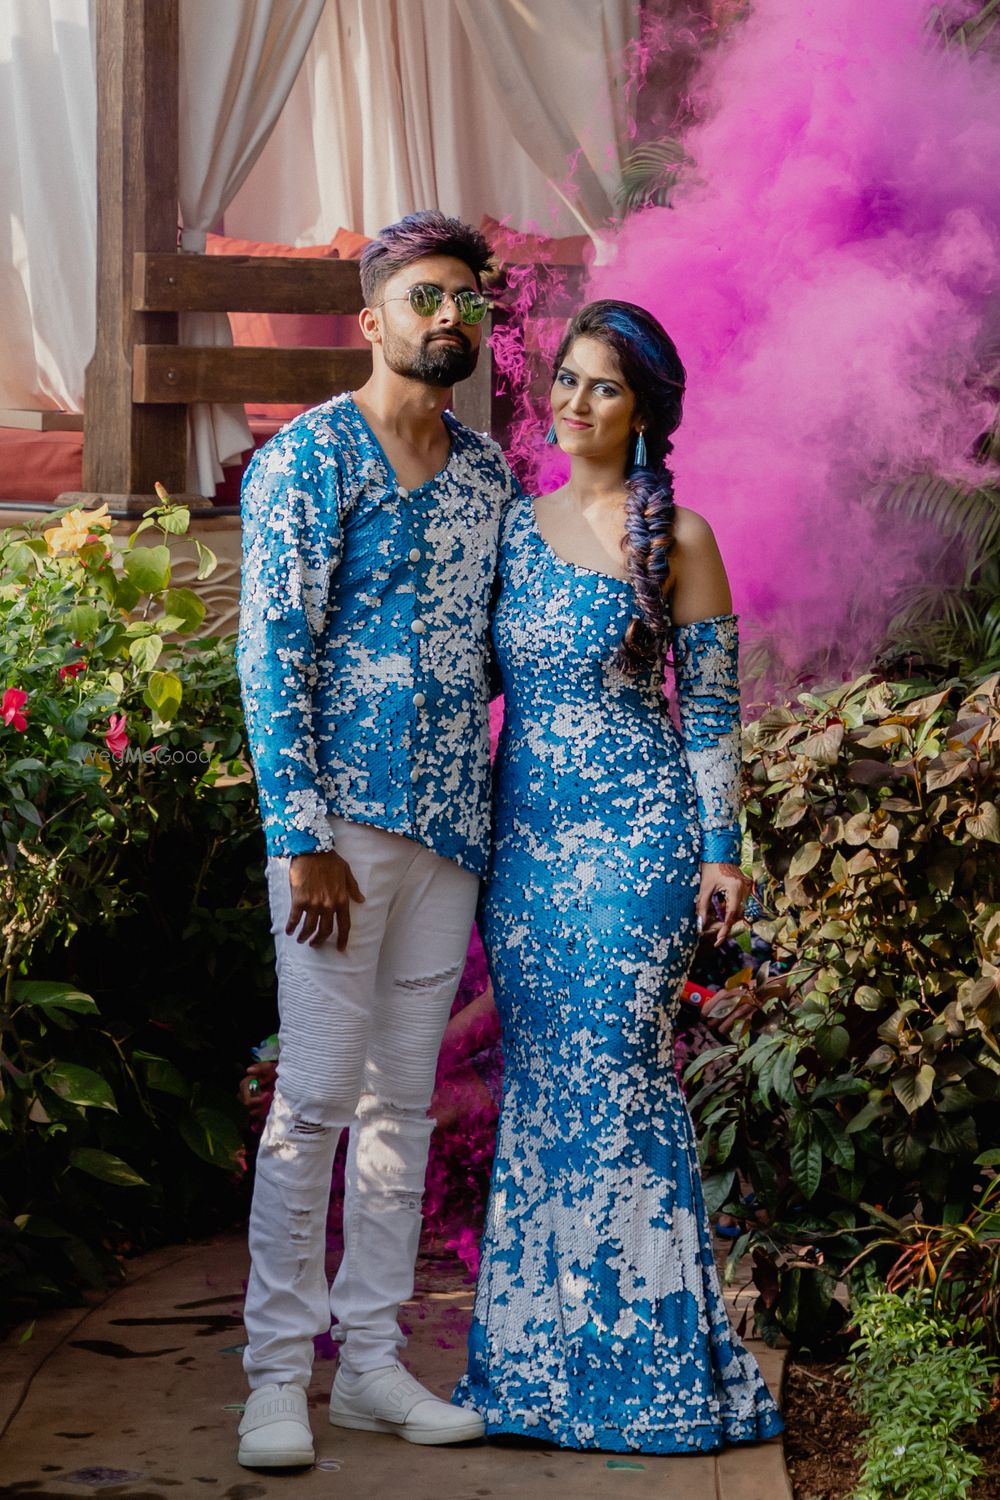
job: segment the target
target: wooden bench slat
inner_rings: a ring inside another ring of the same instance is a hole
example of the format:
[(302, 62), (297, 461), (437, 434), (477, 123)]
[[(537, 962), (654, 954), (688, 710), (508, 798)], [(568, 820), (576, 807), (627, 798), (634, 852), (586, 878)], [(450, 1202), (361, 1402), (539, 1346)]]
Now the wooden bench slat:
[(134, 347), (132, 400), (140, 404), (276, 402), (318, 403), (332, 395), (361, 386), (371, 373), (371, 356), (367, 349), (333, 348), (229, 348), (142, 344)]
[(363, 308), (358, 262), (331, 258), (230, 256), (184, 253), (137, 253), (133, 262), (133, 306), (138, 311), (246, 311), (354, 315)]

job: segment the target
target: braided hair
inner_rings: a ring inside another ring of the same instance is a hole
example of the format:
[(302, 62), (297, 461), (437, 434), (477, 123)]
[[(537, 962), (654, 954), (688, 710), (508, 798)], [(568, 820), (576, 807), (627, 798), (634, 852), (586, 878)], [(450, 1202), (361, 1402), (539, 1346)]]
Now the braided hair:
[(617, 357), (625, 383), (636, 399), (635, 415), (643, 433), (647, 457), (640, 468), (635, 463), (638, 432), (630, 442), (625, 471), (627, 496), (623, 549), (638, 611), (629, 623), (615, 657), (615, 666), (630, 676), (655, 663), (667, 651), (670, 629), (667, 594), (675, 512), (672, 472), (665, 467), (665, 459), (672, 450), (670, 436), (680, 424), (686, 374), (674, 344), (656, 318), (638, 305), (604, 298), (587, 304), (573, 318), (556, 354), (554, 373), (560, 368), (572, 343), (581, 336), (596, 339), (607, 345)]

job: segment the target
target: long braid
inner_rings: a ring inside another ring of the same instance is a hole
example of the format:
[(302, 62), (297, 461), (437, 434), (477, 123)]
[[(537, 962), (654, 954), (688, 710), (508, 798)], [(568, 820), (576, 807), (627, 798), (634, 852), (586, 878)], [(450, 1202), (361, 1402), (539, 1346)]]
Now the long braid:
[(670, 574), (670, 554), (672, 550), (675, 512), (672, 474), (667, 468), (635, 470), (626, 482), (627, 491), (624, 548), (629, 579), (635, 594), (638, 612), (629, 623), (615, 658), (615, 666), (631, 676), (651, 665), (664, 654), (669, 643), (670, 627), (667, 590)]

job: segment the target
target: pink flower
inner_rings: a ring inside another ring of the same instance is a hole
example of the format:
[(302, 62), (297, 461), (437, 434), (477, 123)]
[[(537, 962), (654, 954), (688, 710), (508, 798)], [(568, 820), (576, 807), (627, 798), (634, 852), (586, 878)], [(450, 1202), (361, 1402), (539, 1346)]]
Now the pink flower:
[(110, 727), (104, 737), (106, 745), (113, 756), (118, 757), (122, 756), (129, 742), (128, 736), (125, 732), (126, 713), (120, 715), (110, 714), (108, 722)]
[(6, 690), (0, 703), (0, 711), (5, 725), (9, 726), (13, 725), (14, 729), (23, 733), (27, 728), (27, 722), (26, 713), (31, 711), (26, 708), (28, 696), (25, 691), (15, 688)]
[(86, 670), (87, 663), (85, 659), (80, 659), (79, 661), (65, 665), (59, 668), (59, 675), (62, 680), (69, 678), (74, 678)]

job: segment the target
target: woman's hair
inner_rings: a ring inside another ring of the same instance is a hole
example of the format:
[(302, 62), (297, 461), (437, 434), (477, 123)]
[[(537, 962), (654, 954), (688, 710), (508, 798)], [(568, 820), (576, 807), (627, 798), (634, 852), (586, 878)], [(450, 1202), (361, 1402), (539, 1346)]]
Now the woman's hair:
[(383, 284), (399, 270), (411, 263), (429, 256), (447, 256), (466, 263), (481, 289), (484, 274), (491, 270), (493, 254), (490, 244), (480, 232), (456, 218), (447, 217), (438, 210), (427, 210), (411, 214), (379, 231), (378, 236), (365, 247), (360, 260), (360, 281), (366, 306), (372, 306)]
[(566, 330), (552, 367), (554, 379), (571, 345), (580, 337), (596, 338), (615, 353), (625, 382), (636, 399), (635, 417), (643, 432), (647, 454), (642, 468), (634, 467), (637, 433), (630, 444), (626, 464), (626, 532), (623, 544), (629, 578), (638, 604), (638, 613), (629, 623), (615, 660), (619, 668), (630, 675), (651, 664), (667, 649), (669, 633), (666, 589), (669, 577), (674, 518), (673, 478), (664, 461), (672, 449), (670, 437), (681, 421), (686, 374), (675, 346), (657, 319), (636, 304), (607, 299), (590, 302), (578, 312)]

